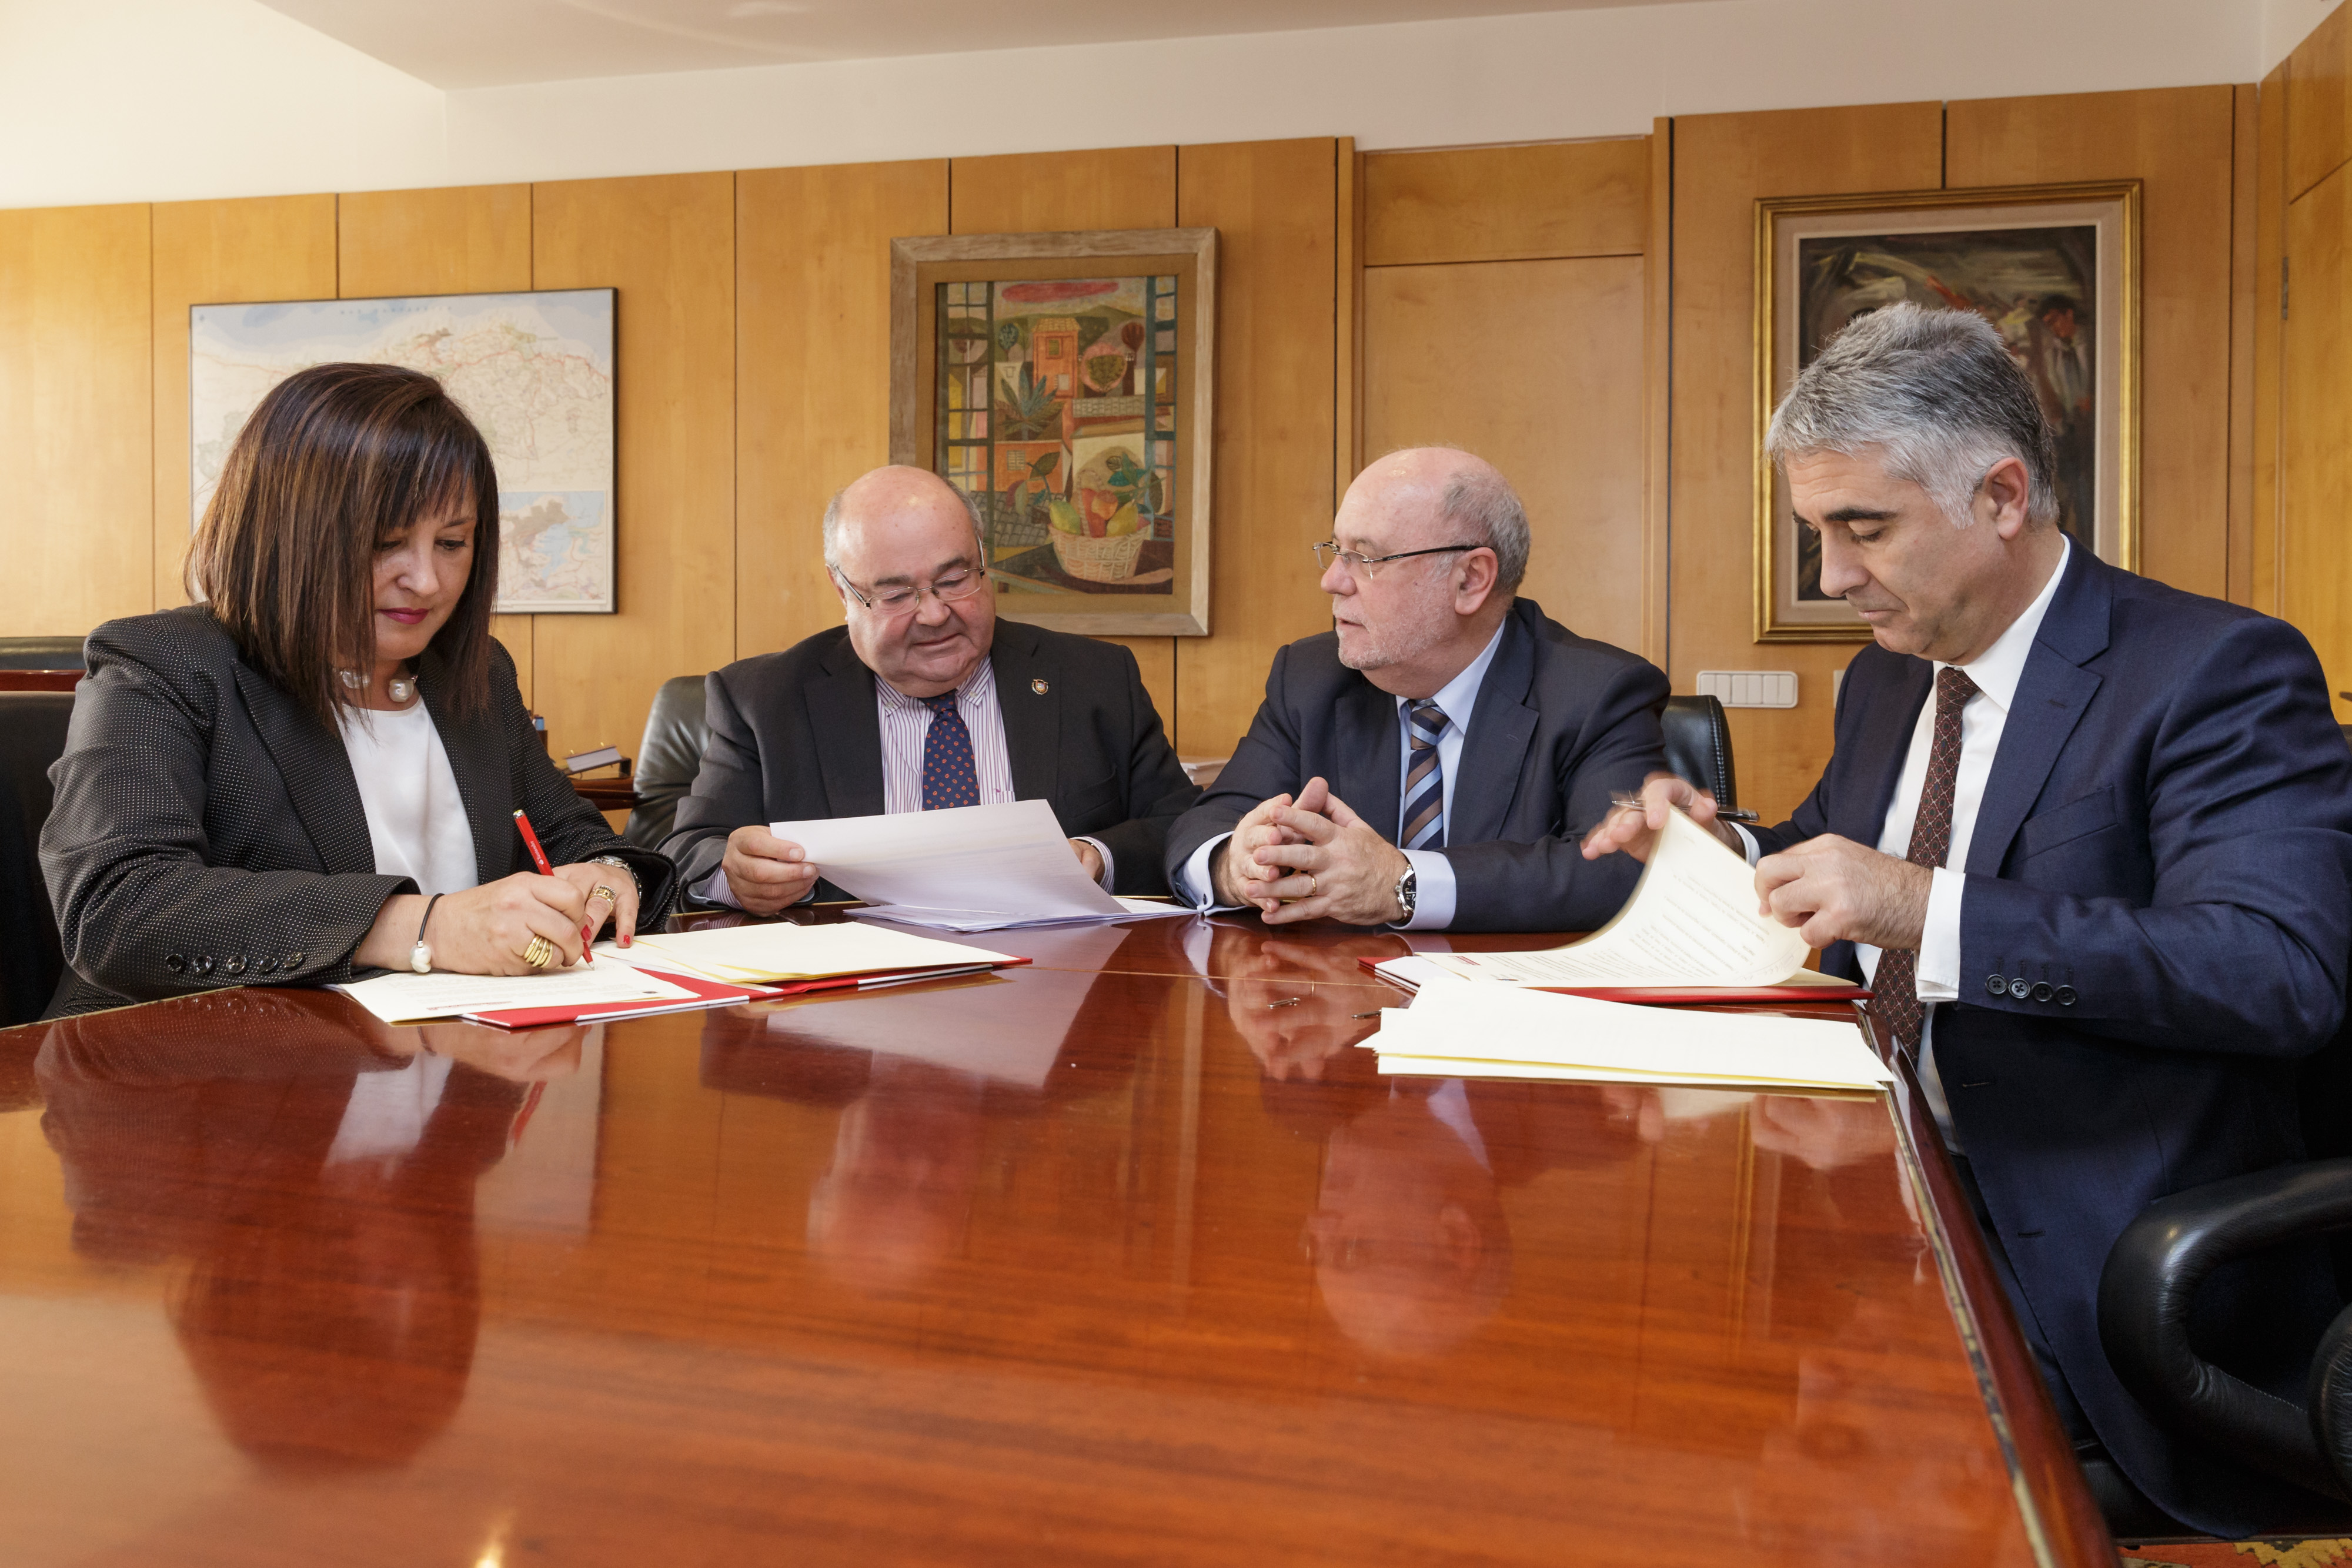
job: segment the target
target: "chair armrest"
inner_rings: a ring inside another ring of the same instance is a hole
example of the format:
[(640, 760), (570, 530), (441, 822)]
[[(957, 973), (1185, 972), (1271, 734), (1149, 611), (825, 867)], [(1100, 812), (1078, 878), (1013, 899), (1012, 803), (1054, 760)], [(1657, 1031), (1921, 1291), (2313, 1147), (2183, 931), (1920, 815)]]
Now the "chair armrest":
[(2190, 1309), (2200, 1284), (2222, 1264), (2290, 1242), (2352, 1227), (2352, 1158), (2285, 1166), (2210, 1184), (2158, 1200), (2133, 1220), (2113, 1246), (2103, 1270), (2098, 1304), (2101, 1342), (2120, 1380), (2161, 1423), (2207, 1444), (2231, 1448), (2262, 1467), (2327, 1496), (2351, 1497), (2322, 1452), (2305, 1411), (2231, 1375), (2197, 1354), (2188, 1337)]

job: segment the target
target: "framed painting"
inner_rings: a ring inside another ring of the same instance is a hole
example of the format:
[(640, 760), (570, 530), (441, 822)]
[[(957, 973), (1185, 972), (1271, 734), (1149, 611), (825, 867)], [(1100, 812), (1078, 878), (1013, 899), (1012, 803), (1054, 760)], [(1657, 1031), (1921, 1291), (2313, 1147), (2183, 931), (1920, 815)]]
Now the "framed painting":
[(1975, 310), (1992, 322), (2032, 380), (2056, 434), (2059, 522), (2078, 543), (2126, 570), (2137, 568), (2140, 183), (2128, 182), (1759, 201), (1757, 225), (1755, 630), (1758, 642), (1867, 640), (1870, 630), (1843, 601), (1822, 592), (1819, 543), (1791, 515), (1786, 484), (1761, 451), (1775, 402), (1835, 333), (1851, 320), (1894, 301)]
[(1216, 232), (1197, 228), (893, 239), (890, 460), (934, 470), (970, 496), (982, 520), (986, 563), (1002, 615), (1083, 633), (1206, 635), (1209, 620)]
[(234, 438), (265, 394), (296, 371), (335, 361), (394, 364), (433, 374), (474, 420), (490, 448), (499, 483), (499, 575), (495, 608), (499, 614), (612, 613), (617, 610), (615, 555), (615, 289), (609, 288), (192, 306), (189, 382), (192, 529), (200, 523)]

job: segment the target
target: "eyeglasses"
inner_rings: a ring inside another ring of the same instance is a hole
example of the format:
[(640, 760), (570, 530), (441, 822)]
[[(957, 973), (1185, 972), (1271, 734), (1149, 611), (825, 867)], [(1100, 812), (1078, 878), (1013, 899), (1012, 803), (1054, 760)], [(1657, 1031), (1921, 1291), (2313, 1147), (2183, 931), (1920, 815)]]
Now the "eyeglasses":
[(916, 612), (925, 593), (945, 604), (970, 599), (987, 585), (986, 572), (971, 569), (961, 569), (938, 578), (927, 587), (896, 585), (870, 593), (862, 590), (837, 571), (833, 575), (866, 612), (884, 618), (898, 618)]
[(1381, 563), (1432, 554), (1491, 548), (1482, 544), (1464, 543), (1395, 553), (1378, 557), (1368, 557), (1358, 551), (1341, 549), (1334, 539), (1310, 546), (1318, 562), (1318, 573), (1328, 570), (1330, 564), (1335, 559), (1347, 565), (1351, 574), (1369, 581), (1376, 576), (1375, 568)]

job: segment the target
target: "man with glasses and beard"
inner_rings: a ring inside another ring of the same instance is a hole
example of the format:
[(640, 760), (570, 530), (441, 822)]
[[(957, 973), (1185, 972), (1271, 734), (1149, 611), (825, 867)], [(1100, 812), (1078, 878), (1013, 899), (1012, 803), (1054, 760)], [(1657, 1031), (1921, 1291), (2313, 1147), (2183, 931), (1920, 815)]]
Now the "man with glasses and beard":
[(770, 822), (1046, 800), (1087, 871), (1114, 894), (1162, 894), (1161, 859), (1168, 827), (1197, 796), (1169, 744), (1133, 655), (1120, 646), (1022, 623), (999, 624), (976, 518), (962, 493), (927, 470), (895, 465), (871, 471), (835, 497), (824, 518), (824, 558), (846, 622), (782, 652), (740, 661), (707, 677), (707, 742), (698, 777), (664, 845), (694, 898), (767, 915), (814, 895), (821, 869), (767, 829)]
[(1395, 452), (1370, 465), (1351, 486), (1335, 519), (1335, 538), (1315, 548), (1336, 627), (1278, 651), (1256, 717), (1213, 789), (1170, 831), (1166, 867), (1177, 894), (1203, 909), (1255, 906), (1269, 925), (1321, 918), (1423, 930), (1589, 931), (1613, 916), (1632, 891), (1638, 867), (1580, 857), (1579, 837), (1608, 814), (1613, 791), (1639, 789), (1646, 774), (1664, 768), (1660, 716), (1669, 688), (1663, 673), (1632, 653), (1576, 635), (1516, 594), (1529, 552), (1528, 523), (1519, 499), (1495, 468), (1465, 451), (1426, 447)]

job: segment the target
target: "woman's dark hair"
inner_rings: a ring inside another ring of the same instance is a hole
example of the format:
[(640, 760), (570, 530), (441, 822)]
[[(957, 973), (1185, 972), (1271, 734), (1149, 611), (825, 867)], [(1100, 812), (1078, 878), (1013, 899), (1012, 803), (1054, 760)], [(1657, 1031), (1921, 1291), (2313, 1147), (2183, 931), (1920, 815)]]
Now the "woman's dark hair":
[(470, 573), (456, 609), (430, 644), (447, 666), (452, 707), (478, 714), (488, 708), (489, 627), (499, 556), (499, 485), (488, 448), (474, 424), (432, 375), (393, 366), (331, 362), (289, 375), (265, 397), (236, 437), (190, 552), (189, 582), (238, 643), (244, 657), (331, 727), (348, 695), (337, 672), (373, 669), (375, 653), (373, 572), (379, 540), (405, 531), (433, 509), (469, 497), (477, 524)]

